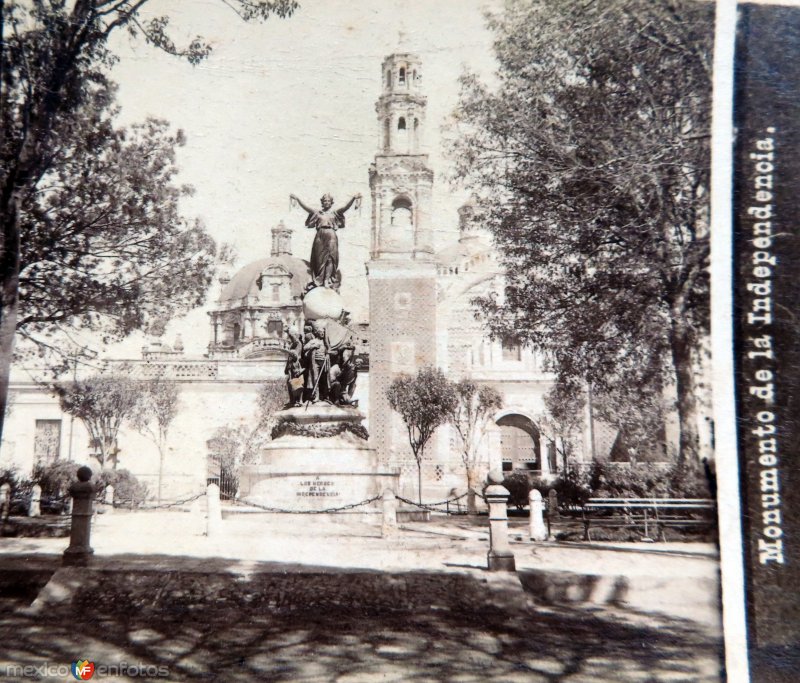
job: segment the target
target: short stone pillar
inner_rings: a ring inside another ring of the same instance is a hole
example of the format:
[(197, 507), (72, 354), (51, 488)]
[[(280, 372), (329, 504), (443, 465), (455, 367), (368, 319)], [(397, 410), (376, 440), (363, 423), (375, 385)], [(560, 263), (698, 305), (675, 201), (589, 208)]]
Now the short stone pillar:
[(115, 490), (113, 485), (108, 485), (105, 490), (104, 495), (104, 503), (106, 506), (106, 513), (108, 514), (113, 513), (114, 509), (114, 500)]
[(219, 536), (221, 532), (222, 520), (220, 498), (220, 489), (216, 484), (210, 483), (207, 487), (206, 499), (207, 501), (207, 521), (206, 533), (207, 537), (211, 538)]
[(384, 537), (394, 535), (397, 531), (398, 527), (397, 516), (397, 499), (393, 490), (386, 488), (382, 494), (382, 534)]
[(530, 540), (539, 542), (547, 539), (548, 535), (544, 522), (543, 511), (544, 513), (544, 503), (540, 492), (536, 489), (532, 489), (529, 493), (529, 514)]
[(501, 484), (504, 479), (502, 471), (493, 469), (487, 476), (488, 485), (485, 491), (485, 497), (489, 507), (490, 548), (488, 554), (488, 567), (490, 571), (515, 571), (515, 559), (509, 545), (508, 530), (507, 502), (511, 493)]
[(553, 525), (559, 518), (558, 496), (555, 489), (550, 489), (548, 493), (547, 508), (547, 523), (549, 540), (555, 540), (555, 535), (553, 529)]
[(71, 520), (70, 545), (63, 554), (63, 564), (69, 566), (87, 566), (94, 552), (90, 545), (91, 524), (93, 513), (93, 500), (95, 493), (95, 487), (91, 481), (92, 473), (90, 467), (82, 466), (77, 471), (78, 480), (70, 486), (69, 493), (73, 501)]
[(28, 508), (28, 517), (37, 517), (41, 515), (41, 506), (40, 508), (41, 500), (42, 490), (40, 485), (36, 484), (32, 487)]
[(0, 521), (7, 521), (10, 514), (11, 491), (11, 487), (9, 483), (3, 483), (0, 487)]

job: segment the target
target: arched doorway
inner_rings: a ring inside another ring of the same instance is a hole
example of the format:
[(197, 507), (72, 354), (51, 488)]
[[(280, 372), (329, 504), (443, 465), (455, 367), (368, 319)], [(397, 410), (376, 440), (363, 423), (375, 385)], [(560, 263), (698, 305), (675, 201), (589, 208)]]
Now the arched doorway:
[(540, 437), (539, 431), (535, 424), (526, 416), (518, 414), (507, 414), (495, 421), (500, 429), (500, 436), (502, 467), (504, 471), (509, 472), (520, 470), (538, 472), (542, 472), (542, 463)]

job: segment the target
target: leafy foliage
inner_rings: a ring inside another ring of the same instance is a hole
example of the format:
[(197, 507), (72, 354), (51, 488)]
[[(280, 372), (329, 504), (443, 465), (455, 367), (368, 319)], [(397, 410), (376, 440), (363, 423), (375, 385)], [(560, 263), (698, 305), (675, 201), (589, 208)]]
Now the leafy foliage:
[(395, 378), (386, 391), (387, 398), (392, 409), (400, 415), (406, 427), (410, 446), (417, 465), (419, 502), (422, 502), (421, 470), (425, 447), (436, 429), (448, 420), (456, 409), (456, 400), (453, 385), (438, 368), (427, 367), (419, 370), (416, 376), (402, 374)]
[(156, 444), (159, 452), (159, 464), (157, 494), (157, 502), (161, 503), (162, 493), (164, 460), (165, 460), (169, 429), (178, 412), (179, 396), (179, 390), (176, 382), (162, 378), (156, 378), (143, 382), (140, 386), (140, 391), (135, 405), (128, 419), (137, 430), (146, 435)]
[(461, 447), (460, 454), (466, 473), (468, 492), (468, 511), (475, 514), (475, 503), (474, 492), (478, 484), (477, 480), (480, 463), (480, 448), (486, 434), (486, 430), (494, 413), (503, 406), (502, 398), (497, 390), (489, 386), (479, 386), (471, 380), (463, 379), (453, 385), (455, 400), (448, 419), (457, 435)]
[(175, 149), (185, 143), (181, 132), (171, 133), (167, 122), (151, 119), (126, 130), (113, 127), (112, 91), (95, 92), (93, 99), (76, 113), (77, 118), (52, 145), (50, 168), (22, 198), (20, 209), (21, 246), (19, 292), (20, 304), (17, 328), (27, 339), (49, 338), (63, 329), (85, 329), (103, 332), (103, 342), (120, 339), (136, 328), (159, 333), (170, 317), (201, 304), (213, 273), (215, 244), (199, 222), (189, 223), (179, 214), (179, 200), (191, 192), (190, 188), (175, 185)]
[(71, 461), (58, 460), (47, 465), (38, 464), (34, 469), (31, 479), (42, 488), (42, 497), (54, 497), (58, 498), (66, 496), (70, 485), (77, 480), (77, 475), (78, 463)]
[(640, 404), (655, 404), (643, 423), (659, 418), (662, 408), (656, 400), (667, 382), (676, 381), (683, 460), (697, 461), (693, 368), (700, 339), (708, 328), (708, 210), (711, 49), (714, 5), (683, 0), (666, 4), (640, 0), (616, 0), (589, 4), (575, 0), (509, 0), (503, 13), (490, 18), (499, 66), (497, 89), (491, 90), (470, 73), (463, 77), (456, 138), (451, 151), (456, 161), (456, 177), (477, 193), (488, 227), (494, 235), (508, 274), (503, 294), (480, 300), (495, 335), (517, 337), (546, 351), (564, 392), (576, 399), (590, 381), (615, 424), (625, 423)]
[(271, 434), (272, 430), (275, 425), (275, 414), (283, 408), (286, 400), (286, 392), (285, 383), (278, 380), (264, 382), (260, 387), (257, 402), (257, 428), (265, 434)]
[[(107, 48), (107, 39), (120, 28), (160, 49), (196, 64), (210, 54), (211, 46), (199, 36), (181, 47), (170, 36), (170, 17), (166, 15), (144, 20), (140, 13), (152, 0), (78, 0), (69, 4), (61, 0), (7, 1), (0, 3), (2, 38), (0, 54), (0, 218), (2, 225), (0, 236), (0, 421), (2, 427), (18, 310), (23, 204), (46, 175), (58, 179), (58, 164), (65, 161), (61, 148), (81, 150), (87, 141), (87, 110), (103, 111), (111, 87), (104, 72), (116, 60)], [(219, 0), (245, 20), (265, 20), (271, 16), (288, 17), (298, 6), (294, 0)], [(141, 312), (123, 308), (117, 332), (130, 331), (157, 312), (158, 305), (145, 301)], [(35, 261), (70, 258), (58, 252), (63, 234), (53, 239), (41, 239)], [(91, 245), (88, 261), (98, 257), (103, 265), (95, 270), (108, 275), (115, 256), (104, 253), (96, 240)], [(210, 243), (197, 229), (187, 231), (183, 248), (200, 247), (200, 262)], [(45, 325), (57, 322), (62, 312), (52, 308), (35, 312), (33, 321)], [(102, 281), (107, 289), (100, 296), (119, 296), (120, 282), (110, 276)], [(134, 173), (127, 158), (134, 148), (121, 147), (123, 166), (132, 180)], [(103, 204), (104, 196), (93, 196), (91, 178), (86, 178), (84, 195)], [(73, 210), (64, 194), (58, 204), (63, 219)], [(138, 134), (142, 144), (159, 136), (145, 129)], [(29, 294), (36, 289), (36, 280), (30, 272)], [(143, 165), (139, 179), (146, 182), (147, 164)], [(72, 269), (67, 262), (58, 272), (59, 276)], [(135, 242), (127, 242), (123, 253), (134, 247)], [(170, 272), (162, 261), (162, 278)], [(91, 315), (80, 322), (94, 325)], [(118, 257), (123, 264), (129, 256), (125, 252)], [(72, 311), (68, 315), (82, 316), (86, 311)], [(173, 285), (165, 280), (163, 294)], [(113, 315), (111, 307), (103, 309), (106, 316)], [(202, 264), (195, 274), (202, 280)], [(66, 178), (73, 181), (77, 176), (73, 173)], [(150, 272), (145, 265), (142, 276)], [(102, 222), (103, 215), (94, 216)]]
[(56, 383), (54, 389), (59, 398), (61, 408), (64, 412), (81, 420), (89, 433), (92, 446), (98, 450), (93, 455), (103, 469), (117, 460), (117, 436), (122, 422), (133, 414), (141, 398), (141, 387), (134, 381), (123, 375), (95, 375), (80, 380)]
[(630, 497), (666, 497), (707, 498), (712, 497), (705, 475), (697, 468), (688, 468), (674, 465), (664, 469), (646, 463), (636, 464), (594, 463), (586, 475), (592, 496), (609, 498)]
[(98, 500), (105, 500), (105, 491), (108, 486), (114, 486), (114, 504), (129, 507), (136, 507), (144, 503), (148, 495), (148, 487), (127, 469), (118, 469), (112, 470), (104, 469), (95, 478)]
[(533, 487), (530, 477), (525, 472), (512, 472), (505, 477), (502, 484), (509, 492), (508, 505), (512, 505), (521, 510), (528, 504), (529, 494)]
[(207, 443), (210, 458), (219, 466), (220, 475), (233, 483), (233, 490), (238, 489), (239, 474), (243, 466), (256, 462), (261, 448), (265, 445), (268, 439), (267, 435), (260, 429), (250, 429), (243, 425), (236, 427), (225, 426), (217, 428)]
[(243, 425), (233, 427), (228, 425), (217, 427), (207, 445), (211, 459), (219, 465), (220, 473), (233, 480), (238, 488), (238, 478), (242, 467), (257, 461), (262, 447), (267, 443), (275, 423), (275, 415), (285, 404), (285, 387), (283, 382), (276, 380), (263, 383), (259, 389), (257, 400), (257, 408), (253, 428)]
[(568, 467), (560, 473), (559, 477), (554, 483), (552, 487), (556, 490), (559, 506), (579, 507), (585, 504), (592, 495), (591, 486), (592, 482), (588, 473), (583, 472), (573, 467)]

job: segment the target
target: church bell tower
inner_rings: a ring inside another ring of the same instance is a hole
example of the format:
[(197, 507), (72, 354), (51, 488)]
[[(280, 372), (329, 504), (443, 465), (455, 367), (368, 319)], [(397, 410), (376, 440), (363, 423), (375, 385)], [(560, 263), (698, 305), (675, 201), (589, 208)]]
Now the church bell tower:
[(415, 471), (404, 427), (387, 402), (386, 391), (392, 380), (401, 373), (414, 374), (423, 366), (436, 366), (436, 269), (433, 257), (433, 231), (431, 223), (431, 197), (434, 176), (424, 152), (424, 135), (427, 98), (422, 94), (422, 69), (419, 57), (411, 52), (389, 54), (381, 65), (381, 93), (376, 104), (379, 135), (378, 151), (369, 172), (371, 196), (371, 257), (367, 265), (370, 319), (370, 439), (383, 465), (401, 468), (405, 483), (416, 478), (404, 476)]

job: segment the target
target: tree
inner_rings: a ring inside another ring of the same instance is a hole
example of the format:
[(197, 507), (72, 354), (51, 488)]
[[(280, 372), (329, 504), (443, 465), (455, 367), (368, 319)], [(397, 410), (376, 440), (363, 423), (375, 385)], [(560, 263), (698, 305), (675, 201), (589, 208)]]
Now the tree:
[(420, 505), (422, 502), (422, 477), (421, 470), (425, 447), (438, 426), (446, 422), (455, 407), (455, 398), (453, 385), (447, 379), (440, 369), (433, 368), (423, 368), (414, 377), (403, 373), (394, 379), (386, 391), (387, 398), (392, 409), (399, 413), (406, 427), (410, 446), (418, 469), (418, 492)]
[(255, 418), (252, 429), (245, 425), (233, 427), (227, 425), (217, 428), (207, 443), (210, 456), (220, 466), (220, 475), (229, 478), (237, 489), (241, 467), (256, 462), (262, 448), (270, 438), (270, 434), (275, 422), (275, 415), (285, 404), (285, 386), (282, 381), (276, 380), (263, 383), (259, 389)]
[(228, 480), (234, 490), (238, 490), (239, 474), (242, 466), (256, 462), (261, 449), (268, 439), (263, 431), (257, 428), (252, 430), (243, 424), (236, 427), (225, 426), (217, 428), (207, 443), (210, 456), (219, 466), (220, 476)]
[(476, 191), (508, 274), (504, 293), (480, 301), (493, 333), (528, 341), (546, 352), (563, 385), (577, 394), (589, 381), (596, 391), (621, 396), (628, 411), (635, 411), (639, 396), (657, 391), (674, 380), (680, 429), (680, 461), (698, 463), (694, 369), (708, 325), (708, 223), (709, 143), (713, 4), (681, 0), (668, 3), (633, 0), (587, 3), (574, 0), (508, 1), (502, 14), (490, 18), (499, 67), (497, 88), (491, 90), (472, 74), (464, 75), (457, 118), (460, 135), (451, 147), (456, 163), (455, 177)]
[(89, 433), (92, 447), (98, 450), (93, 454), (103, 469), (112, 464), (116, 467), (118, 454), (117, 437), (121, 424), (132, 415), (140, 399), (141, 389), (136, 382), (123, 375), (95, 375), (84, 379), (54, 384), (54, 389), (59, 398), (61, 408), (64, 412), (81, 420)]
[[(37, 0), (30, 2), (3, 0), (0, 4), (0, 140), (0, 219), (3, 225), (0, 240), (0, 419), (4, 412), (19, 303), (21, 212), (23, 202), (43, 176), (53, 167), (54, 143), (81, 121), (81, 110), (94, 93), (108, 86), (104, 71), (114, 60), (107, 48), (108, 37), (121, 28), (158, 48), (196, 64), (209, 55), (211, 47), (198, 37), (180, 48), (169, 35), (169, 15), (145, 20), (140, 13), (152, 0), (76, 0), (68, 4), (60, 0)], [(219, 0), (245, 20), (265, 20), (271, 16), (287, 17), (297, 8), (295, 0)], [(58, 242), (45, 245), (48, 251), (58, 249)]]
[(456, 399), (448, 418), (458, 437), (461, 447), (460, 454), (466, 473), (468, 492), (467, 502), (469, 514), (476, 514), (475, 497), (475, 489), (478, 484), (477, 478), (480, 461), (480, 448), (493, 414), (503, 406), (502, 398), (498, 391), (492, 387), (486, 386), (479, 387), (476, 383), (468, 379), (462, 379), (453, 386)]
[[(113, 90), (103, 89), (80, 109), (81, 119), (53, 143), (51, 167), (21, 201), (20, 216), (22, 237), (20, 263), (18, 332), (45, 352), (57, 346), (44, 339), (75, 328), (103, 332), (103, 342), (119, 339), (139, 328), (158, 333), (171, 316), (201, 304), (213, 274), (215, 245), (198, 221), (191, 225), (181, 217), (178, 206), (181, 197), (190, 193), (190, 188), (174, 185), (176, 147), (184, 143), (182, 132), (170, 133), (166, 122), (151, 119), (127, 130), (113, 128)], [(54, 370), (62, 369), (70, 360), (63, 352)]]
[(275, 414), (282, 409), (286, 402), (286, 391), (285, 382), (278, 380), (274, 380), (265, 382), (261, 385), (257, 399), (257, 412), (256, 416), (257, 422), (256, 429), (260, 431), (265, 435), (269, 435), (275, 425)]
[(159, 463), (157, 493), (157, 503), (161, 504), (162, 496), (163, 473), (169, 429), (178, 412), (179, 390), (176, 382), (162, 378), (155, 378), (141, 384), (138, 399), (130, 415), (129, 420), (134, 427), (156, 444), (159, 454)]

